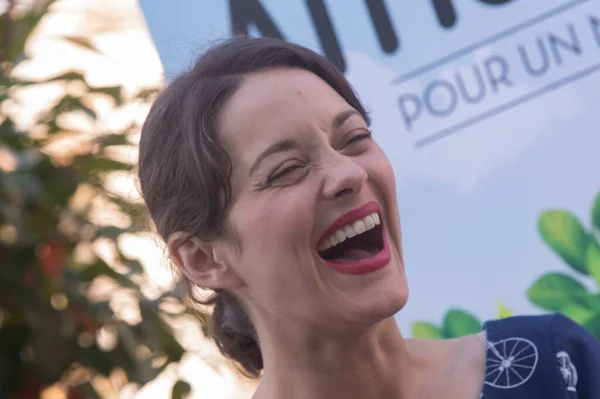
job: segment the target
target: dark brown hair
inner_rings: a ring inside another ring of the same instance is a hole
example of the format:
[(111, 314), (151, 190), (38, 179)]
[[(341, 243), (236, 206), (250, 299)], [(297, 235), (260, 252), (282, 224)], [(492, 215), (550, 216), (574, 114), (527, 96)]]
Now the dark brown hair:
[[(322, 79), (367, 119), (366, 112), (345, 77), (325, 58), (306, 48), (276, 39), (264, 38), (259, 39), (238, 37), (226, 41), (211, 48), (198, 59), (192, 69), (184, 73), (171, 82), (155, 101), (143, 126), (139, 150), (138, 174), (143, 197), (159, 234), (165, 241), (175, 232), (184, 231), (205, 241), (216, 238), (224, 233), (227, 212), (231, 197), (230, 177), (232, 166), (231, 159), (219, 142), (214, 122), (221, 108), (242, 83), (246, 74), (272, 68), (300, 68), (313, 73)], [(187, 286), (190, 299), (200, 303), (214, 305), (210, 329), (211, 335), (224, 355), (238, 362), (250, 376), (259, 376), (264, 365), (255, 329), (239, 301), (229, 292), (218, 289), (210, 299), (204, 300), (194, 295), (194, 285), (183, 276), (182, 280)]]

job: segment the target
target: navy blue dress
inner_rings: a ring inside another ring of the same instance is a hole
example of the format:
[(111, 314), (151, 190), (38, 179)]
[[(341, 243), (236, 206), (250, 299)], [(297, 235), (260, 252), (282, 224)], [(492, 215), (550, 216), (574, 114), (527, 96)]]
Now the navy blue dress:
[(487, 322), (484, 327), (487, 333), (487, 347), (486, 376), (481, 399), (600, 399), (600, 343), (585, 329), (561, 314), (541, 316), (520, 316)]

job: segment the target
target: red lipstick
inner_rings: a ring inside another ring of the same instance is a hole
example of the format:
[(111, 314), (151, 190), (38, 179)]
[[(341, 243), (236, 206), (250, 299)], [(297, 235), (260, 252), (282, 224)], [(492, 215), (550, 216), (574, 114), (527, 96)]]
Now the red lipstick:
[(328, 237), (341, 228), (347, 225), (363, 218), (373, 213), (379, 214), (381, 221), (381, 230), (383, 247), (381, 251), (369, 258), (353, 262), (343, 263), (334, 262), (323, 259), (324, 263), (336, 271), (346, 274), (360, 275), (376, 271), (386, 266), (391, 261), (391, 253), (389, 248), (381, 215), (381, 210), (377, 202), (371, 201), (362, 206), (351, 211), (341, 216), (332, 223), (326, 230), (317, 242), (317, 247)]

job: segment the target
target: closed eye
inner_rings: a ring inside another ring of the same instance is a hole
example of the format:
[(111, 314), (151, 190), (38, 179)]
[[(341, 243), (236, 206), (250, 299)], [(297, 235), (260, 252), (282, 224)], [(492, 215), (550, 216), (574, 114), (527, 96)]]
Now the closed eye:
[(293, 182), (301, 178), (304, 173), (305, 165), (302, 163), (292, 163), (282, 167), (273, 172), (267, 179), (268, 184), (275, 183), (289, 183), (288, 181)]
[(350, 137), (345, 141), (341, 148), (342, 151), (347, 155), (354, 156), (359, 155), (368, 150), (372, 137), (371, 131), (360, 129), (360, 131), (349, 134)]
[(364, 131), (363, 133), (355, 135), (348, 140), (345, 145), (346, 146), (348, 145), (362, 140), (371, 138), (372, 136), (371, 132), (367, 131)]
[(273, 180), (284, 176), (288, 174), (301, 167), (300, 165), (291, 165), (284, 168), (284, 169), (277, 172), (269, 178), (271, 179), (269, 180)]

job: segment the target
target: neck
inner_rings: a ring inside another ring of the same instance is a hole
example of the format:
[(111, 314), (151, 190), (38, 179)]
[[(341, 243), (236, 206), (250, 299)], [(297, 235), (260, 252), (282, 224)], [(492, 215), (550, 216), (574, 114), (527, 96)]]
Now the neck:
[(362, 331), (344, 335), (314, 331), (309, 332), (298, 329), (283, 330), (280, 326), (259, 332), (265, 368), (263, 377), (255, 398), (268, 398), (283, 397), (296, 399), (313, 398), (349, 399), (368, 398), (396, 399), (400, 398), (413, 397), (419, 383), (418, 370), (424, 366), (418, 359), (410, 354), (393, 317), (390, 317)]

